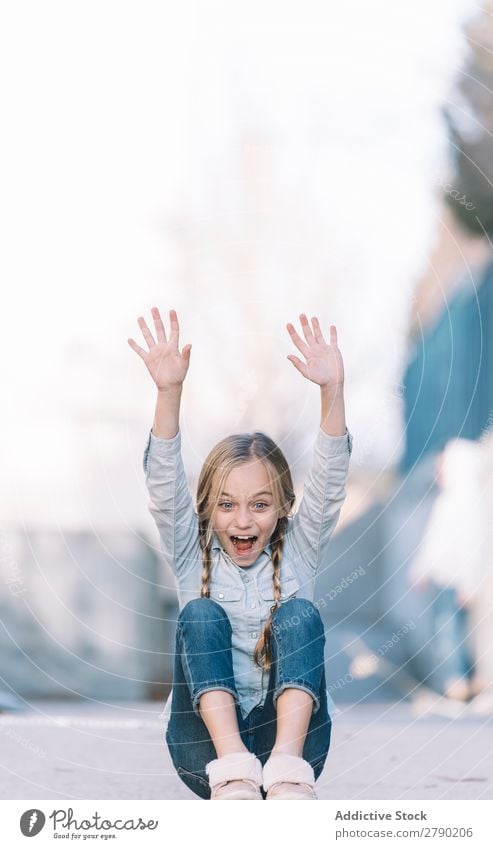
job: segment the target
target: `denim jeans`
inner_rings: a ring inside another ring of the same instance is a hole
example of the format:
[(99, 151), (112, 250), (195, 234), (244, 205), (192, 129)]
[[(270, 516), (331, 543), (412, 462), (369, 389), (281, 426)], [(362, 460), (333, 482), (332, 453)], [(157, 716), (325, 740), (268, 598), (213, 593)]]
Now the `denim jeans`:
[(330, 745), (331, 721), (328, 711), (324, 664), (324, 628), (318, 611), (310, 601), (300, 598), (290, 599), (277, 608), (273, 616), (271, 645), (272, 659), (267, 694), (264, 704), (255, 708), (244, 718), (239, 707), (232, 662), (230, 621), (224, 609), (212, 599), (201, 598), (190, 601), (180, 612), (177, 627), (172, 703), (166, 739), (173, 764), (183, 782), (197, 795), (204, 799), (210, 799), (210, 787), (205, 771), (206, 764), (217, 757), (211, 738), (199, 712), (199, 699), (205, 692), (218, 689), (230, 692), (235, 699), (238, 724), (243, 743), (264, 765), (270, 754), (276, 737), (276, 700), (285, 689), (294, 687), (306, 691), (313, 697), (314, 705), (302, 755), (312, 765), (316, 779), (321, 775)]
[(433, 584), (434, 597), (431, 610), (433, 618), (433, 637), (430, 644), (430, 654), (432, 665), (432, 681), (440, 692), (444, 693), (447, 683), (452, 679), (471, 676), (473, 670), (474, 662), (469, 649), (468, 640), (469, 625), (468, 620), (468, 611), (459, 605), (456, 599), (456, 589)]

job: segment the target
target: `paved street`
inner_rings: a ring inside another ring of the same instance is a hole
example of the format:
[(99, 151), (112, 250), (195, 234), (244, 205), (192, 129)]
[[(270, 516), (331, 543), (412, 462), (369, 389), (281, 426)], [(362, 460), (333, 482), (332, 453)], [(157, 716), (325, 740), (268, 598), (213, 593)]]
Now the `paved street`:
[[(161, 703), (120, 704), (106, 707), (100, 704), (37, 701), (22, 713), (0, 714), (0, 748), (1, 752), (0, 795), (1, 799), (126, 799), (178, 799), (195, 798), (175, 775), (162, 739)], [(324, 772), (317, 785), (319, 797), (327, 799), (493, 799), (493, 721), (488, 710), (447, 704), (424, 690), (412, 704), (380, 704), (341, 706), (335, 720), (331, 751)]]

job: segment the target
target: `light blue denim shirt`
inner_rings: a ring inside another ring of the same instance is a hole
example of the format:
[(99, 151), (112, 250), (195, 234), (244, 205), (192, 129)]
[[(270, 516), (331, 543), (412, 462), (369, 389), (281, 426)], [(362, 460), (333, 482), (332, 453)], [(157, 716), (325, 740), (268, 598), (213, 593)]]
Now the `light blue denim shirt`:
[[(345, 488), (352, 445), (352, 436), (348, 431), (342, 436), (329, 436), (319, 427), (312, 458), (298, 510), (288, 521), (280, 572), (282, 602), (296, 595), (313, 601), (315, 577), (319, 566), (327, 562), (327, 549), (346, 495)], [(213, 536), (210, 597), (222, 606), (228, 614), (232, 627), (233, 665), (242, 714), (246, 717), (254, 707), (263, 704), (267, 693), (268, 675), (255, 664), (253, 658), (254, 649), (274, 602), (272, 574), (271, 547), (267, 545), (254, 563), (246, 569), (237, 566)], [(180, 610), (189, 600), (200, 597), (202, 564), (198, 530), (198, 519), (187, 483), (181, 455), (181, 432), (171, 439), (159, 439), (150, 431), (143, 461), (146, 483), (150, 498), (149, 508), (159, 531), (163, 556), (175, 575)], [(334, 704), (329, 697), (329, 713)]]

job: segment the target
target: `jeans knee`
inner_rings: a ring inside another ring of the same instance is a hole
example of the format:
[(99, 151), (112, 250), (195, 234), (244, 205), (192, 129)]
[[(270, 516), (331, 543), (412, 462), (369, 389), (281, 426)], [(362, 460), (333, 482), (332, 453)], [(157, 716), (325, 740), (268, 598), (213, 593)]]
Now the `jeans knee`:
[(319, 612), (312, 602), (307, 599), (295, 597), (290, 599), (277, 608), (273, 615), (273, 629), (279, 631), (286, 631), (292, 629), (298, 632), (302, 630), (304, 634), (310, 633), (312, 639), (324, 635), (324, 627)]
[(201, 597), (190, 600), (181, 610), (178, 617), (178, 623), (183, 624), (184, 622), (201, 623), (207, 622), (216, 623), (224, 621), (229, 623), (229, 619), (224, 609), (217, 603), (209, 598)]

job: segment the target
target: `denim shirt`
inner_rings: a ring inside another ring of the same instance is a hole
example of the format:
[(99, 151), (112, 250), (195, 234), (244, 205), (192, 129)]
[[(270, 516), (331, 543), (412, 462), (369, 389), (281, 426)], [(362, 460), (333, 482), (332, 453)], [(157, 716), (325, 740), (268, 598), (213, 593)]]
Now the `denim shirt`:
[[(312, 458), (299, 507), (293, 518), (288, 519), (280, 570), (281, 588), (281, 603), (296, 595), (313, 601), (315, 576), (319, 565), (327, 562), (327, 549), (346, 495), (345, 488), (352, 445), (352, 436), (347, 429), (343, 436), (329, 436), (319, 427)], [(212, 542), (212, 564), (209, 588), (211, 598), (224, 608), (231, 622), (233, 665), (241, 712), (244, 717), (265, 700), (269, 676), (253, 660), (254, 649), (274, 603), (271, 546), (267, 545), (253, 564), (247, 568), (238, 567), (221, 546), (215, 533)], [(145, 448), (143, 464), (150, 501), (148, 506), (158, 528), (163, 556), (175, 575), (180, 611), (189, 600), (200, 597), (202, 565), (198, 528), (198, 518), (187, 483), (181, 455), (181, 431), (172, 439), (157, 438), (151, 431)], [(329, 697), (329, 710), (334, 705)]]

